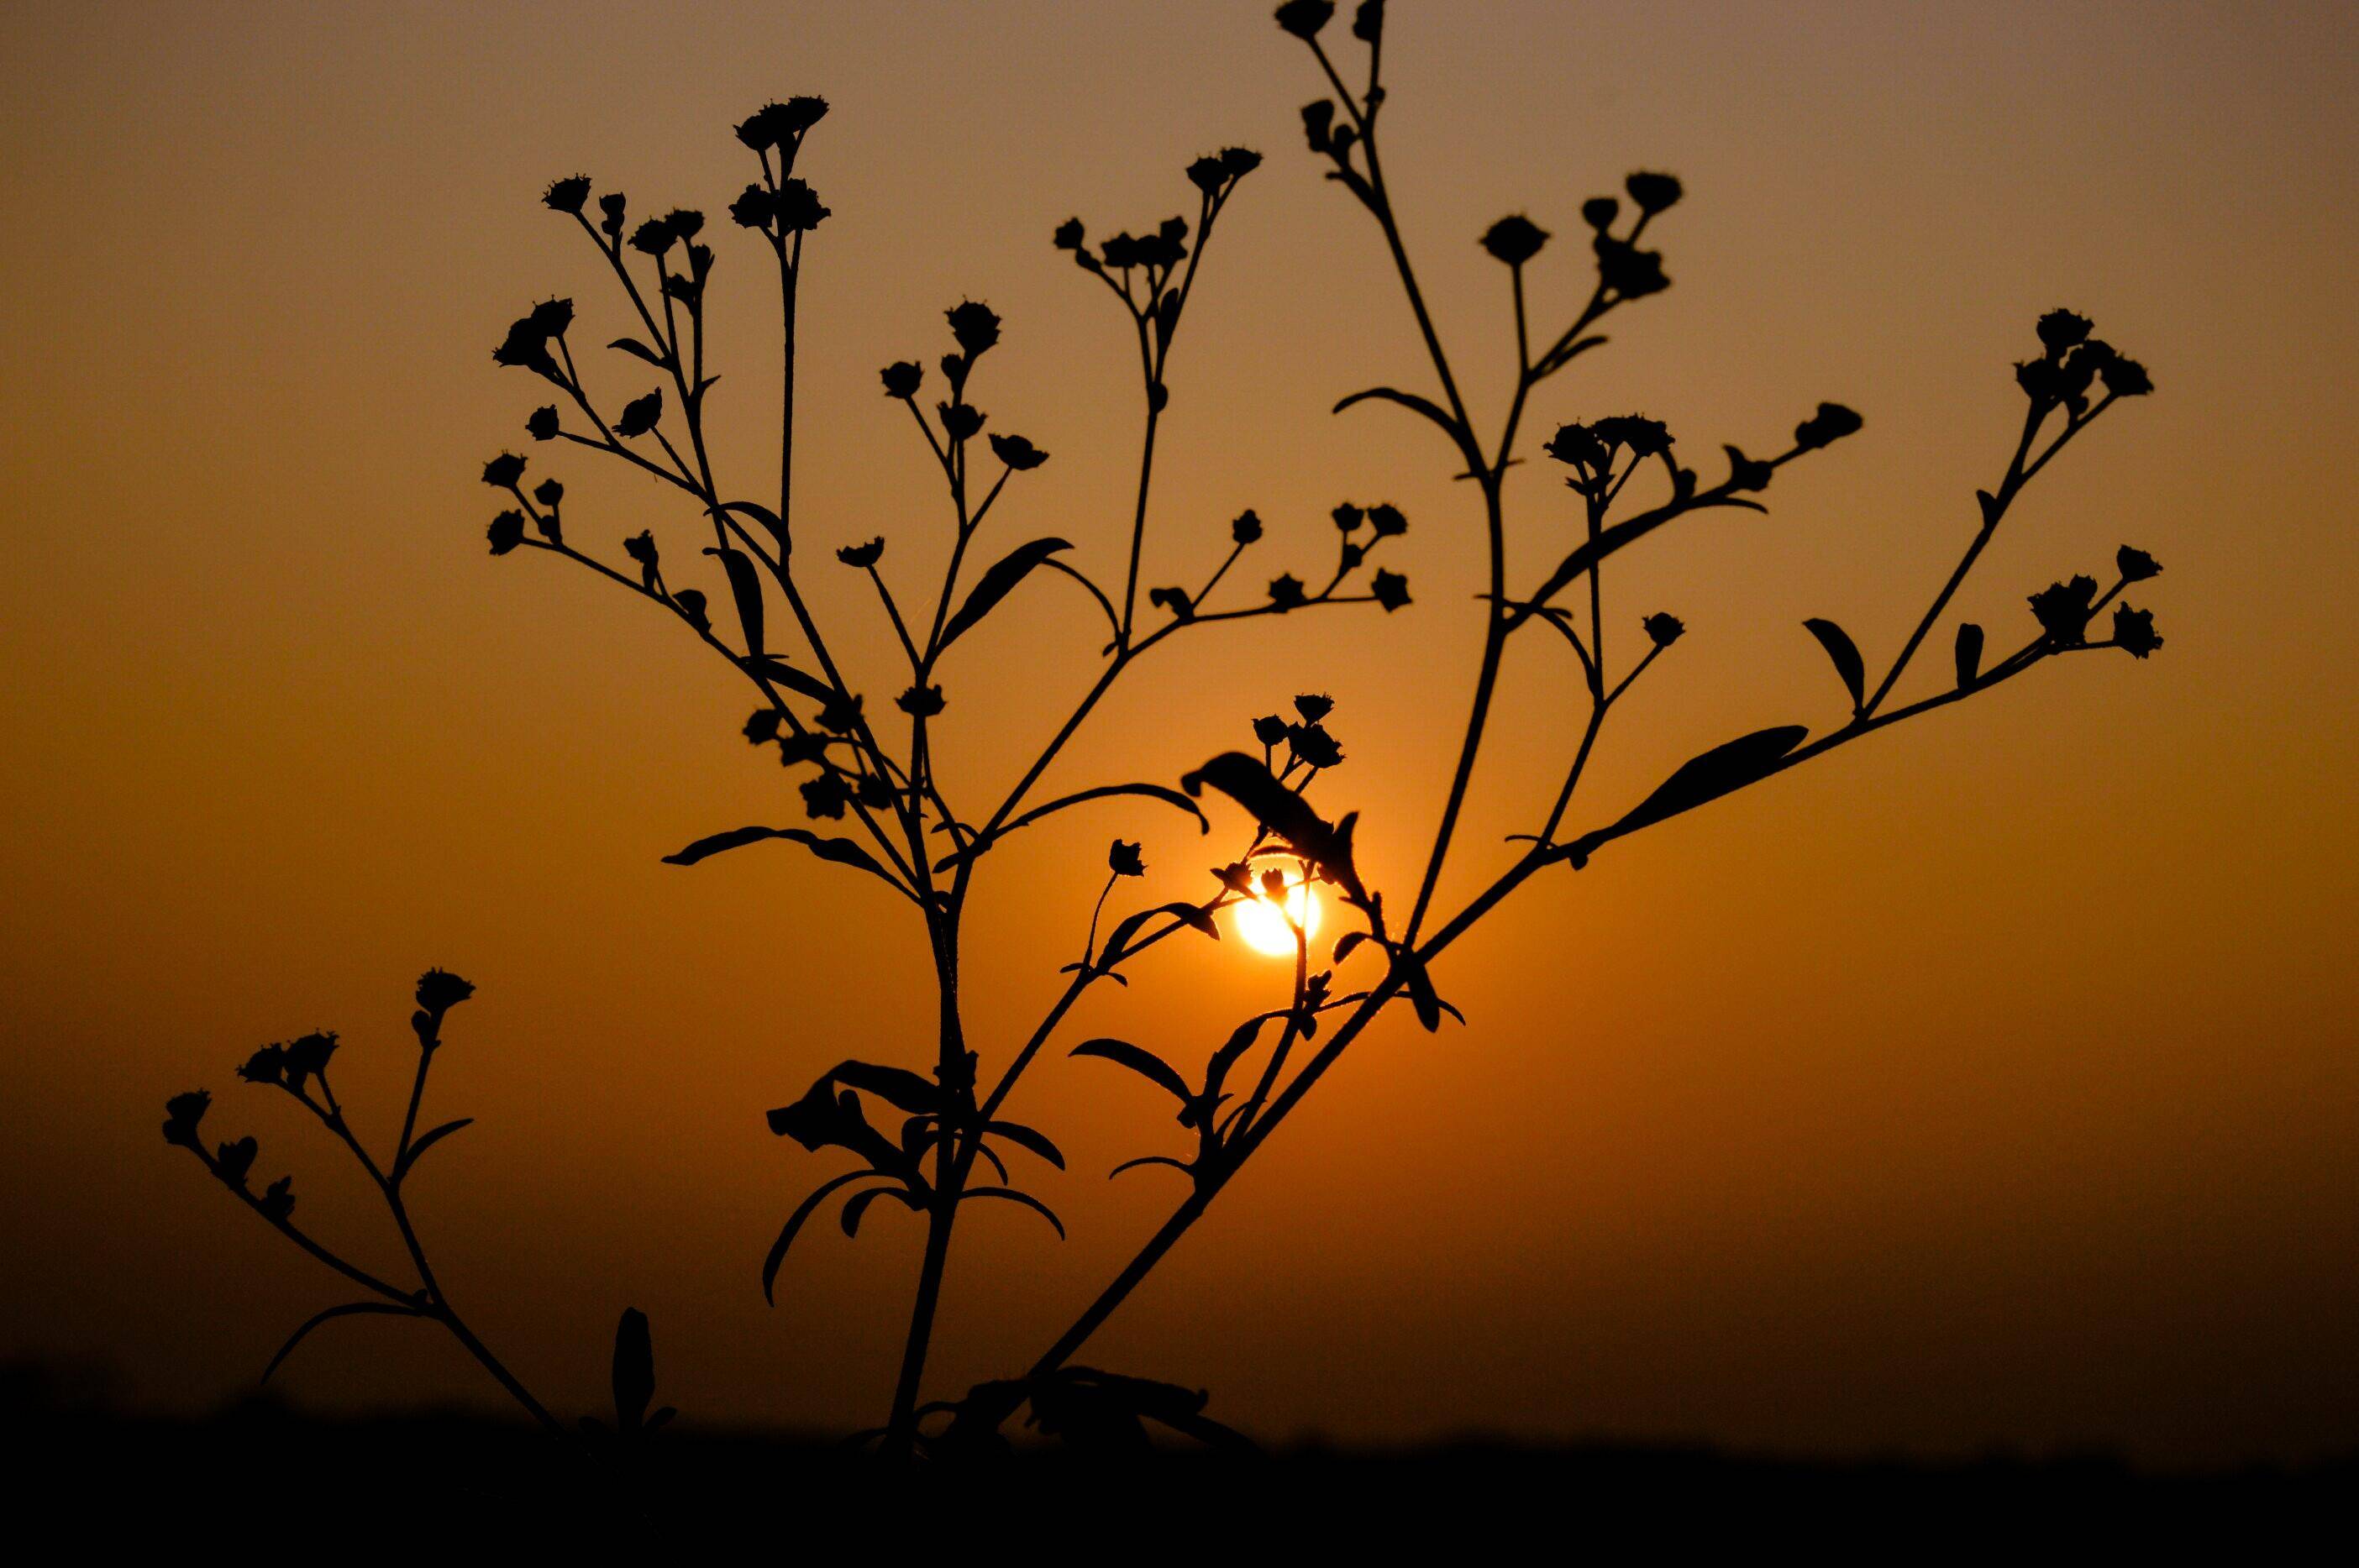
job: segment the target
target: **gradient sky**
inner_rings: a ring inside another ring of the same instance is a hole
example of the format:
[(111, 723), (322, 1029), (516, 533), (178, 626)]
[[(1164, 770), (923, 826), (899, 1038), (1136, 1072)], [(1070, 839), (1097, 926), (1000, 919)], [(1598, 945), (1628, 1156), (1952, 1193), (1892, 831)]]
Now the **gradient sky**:
[[(1318, 89), (1261, 4), (0, 7), (0, 1354), (105, 1362), (130, 1398), (177, 1408), (242, 1391), (328, 1279), (156, 1139), (166, 1094), (202, 1082), (303, 1216), (392, 1268), (398, 1250), (316, 1128), (231, 1069), (254, 1045), (317, 1026), (344, 1031), (339, 1078), (365, 1129), (388, 1137), (409, 1063), (409, 979), (429, 963), (482, 988), (452, 1020), (433, 1108), (479, 1123), (437, 1153), (413, 1196), (456, 1302), (551, 1403), (597, 1400), (621, 1304), (650, 1312), (667, 1397), (696, 1418), (872, 1424), (887, 1397), (919, 1232), (881, 1210), (857, 1243), (815, 1229), (766, 1309), (755, 1281), (786, 1210), (834, 1166), (770, 1137), (759, 1114), (845, 1054), (931, 1060), (922, 954), (902, 908), (799, 853), (751, 849), (690, 871), (658, 863), (689, 839), (800, 814), (767, 755), (735, 739), (743, 685), (644, 607), (539, 556), (485, 558), (476, 477), (540, 398), (486, 357), (534, 297), (570, 292), (590, 325), (622, 330), (581, 239), (537, 205), (546, 179), (582, 168), (636, 205), (718, 215), (751, 161), (728, 134), (763, 99), (819, 92), (834, 112), (803, 167), (835, 212), (809, 253), (798, 492), (817, 581), (845, 641), (897, 690), (874, 607), (823, 549), (882, 531), (908, 582), (940, 559), (947, 525), (879, 363), (946, 348), (940, 310), (986, 298), (1007, 322), (975, 396), (1055, 455), (1001, 506), (1000, 541), (1060, 533), (1114, 572), (1126, 531), (1136, 393), (1124, 322), (1047, 237), (1071, 213), (1122, 227), (1193, 207), (1185, 162), (1226, 142), (1264, 149), (1218, 237), (1175, 362), (1149, 581), (1194, 578), (1250, 504), (1272, 524), (1257, 579), (1325, 565), (1335, 502), (1392, 498), (1417, 604), (1388, 621), (1351, 611), (1201, 635), (1140, 669), (1052, 778), (1173, 780), (1297, 690), (1331, 690), (1350, 762), (1321, 791), (1364, 814), (1364, 861), (1381, 886), (1411, 878), (1444, 786), (1478, 638), (1474, 498), (1444, 453), (1386, 411), (1325, 412), (1381, 380), (1421, 384), (1413, 336), (1370, 225), (1300, 146), (1296, 110)], [(1690, 198), (1659, 229), (1675, 287), (1550, 386), (1536, 420), (1645, 410), (1695, 444), (1774, 448), (1797, 417), (1834, 397), (1864, 413), (1864, 435), (1779, 480), (1772, 516), (1701, 519), (1617, 575), (1622, 616), (1668, 608), (1691, 630), (1616, 717), (1581, 822), (1605, 820), (1681, 759), (1743, 729), (1843, 717), (1821, 655), (1798, 623), (1816, 614), (1887, 658), (1967, 537), (2019, 417), (2008, 366), (2057, 305), (2091, 313), (2160, 393), (2097, 426), (2020, 503), (1959, 608), (2027, 635), (2022, 596), (2124, 543), (2167, 564), (2145, 595), (2169, 642), (2152, 662), (2072, 660), (1553, 874), (1444, 966), (1472, 1026), (1375, 1030), (1087, 1354), (1135, 1372), (1212, 1385), (1218, 1411), (1265, 1435), (1395, 1439), (1478, 1427), (1798, 1450), (2114, 1444), (2161, 1463), (2346, 1453), (2359, 1443), (2351, 191), (2358, 24), (2345, 6), (1396, 4), (1387, 168), (1445, 331), (1486, 409), (1509, 362), (1500, 270), (1474, 247), (1513, 211), (1577, 234), (1579, 202), (1635, 167), (1668, 168)], [(1117, 1268), (1175, 1195), (1099, 1173), (1175, 1130), (1149, 1092), (1102, 1064), (1047, 1058), (1010, 1108), (1050, 1131), (1074, 1169), (1037, 1186), (1073, 1232), (1061, 1247), (1030, 1216), (979, 1212), (961, 1227), (931, 1385), (1015, 1369)], [(1198, 897), (1226, 838), (1112, 806), (1013, 841), (971, 922), (971, 1034), (1003, 1061), (1055, 992), (1114, 833), (1145, 838), (1147, 894)], [(950, 780), (1005, 787), (1097, 643), (1078, 594), (1030, 584), (945, 670)], [(1068, 1039), (1111, 1033), (1195, 1060), (1245, 1011), (1278, 1003), (1281, 969), (1233, 945), (1172, 944), (1130, 989), (1093, 993)], [(1511, 662), (1513, 694), (1462, 840), (1462, 895), (1552, 791), (1577, 721), (1572, 671), (1536, 640)], [(758, 243), (723, 229), (714, 420), (728, 489), (773, 482), (774, 300)], [(330, 1409), (490, 1400), (480, 1376), (424, 1329), (337, 1325), (284, 1374), (287, 1392)], [(569, 534), (610, 551), (625, 532), (693, 535), (651, 485), (535, 449), (569, 483)], [(1544, 463), (1511, 482), (1527, 577), (1572, 525)], [(1587, 285), (1581, 247), (1561, 239), (1535, 269), (1536, 311), (1567, 311)]]

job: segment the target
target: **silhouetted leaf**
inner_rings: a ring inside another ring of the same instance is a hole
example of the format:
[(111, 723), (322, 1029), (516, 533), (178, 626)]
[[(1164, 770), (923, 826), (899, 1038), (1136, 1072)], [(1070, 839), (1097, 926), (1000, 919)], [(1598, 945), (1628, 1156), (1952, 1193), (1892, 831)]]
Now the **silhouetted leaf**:
[(1038, 1130), (1024, 1125), (1004, 1121), (993, 1121), (986, 1124), (984, 1130), (985, 1134), (1005, 1138), (1033, 1152), (1060, 1170), (1066, 1168), (1064, 1157), (1052, 1141)]
[(832, 703), (838, 697), (835, 688), (819, 677), (792, 665), (775, 654), (749, 657), (746, 663), (753, 672), (772, 684), (782, 686), (822, 704)]
[(788, 529), (777, 514), (758, 503), (744, 502), (724, 503), (722, 510), (749, 516), (758, 522), (772, 535), (777, 545), (782, 561), (790, 552), (791, 543)]
[(1207, 1066), (1204, 1099), (1215, 1102), (1225, 1098), (1221, 1092), (1230, 1069), (1253, 1045), (1262, 1027), (1277, 1015), (1264, 1013), (1247, 1020), (1235, 1029), (1228, 1039), (1211, 1057)]
[(1827, 653), (1850, 694), (1854, 713), (1859, 712), (1864, 704), (1864, 669), (1863, 658), (1852, 639), (1838, 624), (1821, 617), (1805, 620), (1804, 626), (1816, 637)]
[(1357, 903), (1366, 903), (1353, 860), (1352, 840), (1354, 815), (1332, 827), (1294, 793), (1280, 783), (1261, 760), (1231, 751), (1217, 756), (1182, 779), (1182, 786), (1194, 795), (1209, 785), (1231, 796), (1260, 823), (1317, 865)]
[(1961, 623), (1957, 632), (1955, 646), (1955, 664), (1958, 685), (1962, 687), (1971, 687), (1978, 677), (1984, 640), (1984, 629), (1976, 623)]
[(1809, 735), (1804, 726), (1784, 726), (1756, 731), (1705, 752), (1681, 766), (1636, 807), (1611, 827), (1604, 836), (1616, 837), (1695, 807), (1762, 778)]
[(821, 859), (871, 872), (903, 892), (900, 885), (862, 846), (847, 838), (822, 837), (807, 829), (747, 827), (699, 839), (675, 854), (662, 858), (665, 863), (690, 866), (718, 853), (766, 839), (781, 838), (803, 845)]
[(1975, 493), (1983, 520), (1986, 527), (1995, 524), (2001, 514), (2001, 508), (1995, 497), (1987, 492), (1978, 490)]
[(1170, 903), (1137, 912), (1126, 917), (1111, 930), (1102, 949), (1101, 963), (1111, 962), (1127, 953), (1131, 940), (1146, 922), (1157, 915), (1167, 914), (1214, 939), (1219, 940), (1218, 928), (1209, 914), (1197, 905), (1182, 903)]
[(1334, 406), (1332, 412), (1339, 414), (1364, 401), (1375, 400), (1389, 402), (1421, 415), (1439, 427), (1463, 449), (1464, 445), (1453, 418), (1430, 399), (1386, 386), (1378, 386), (1343, 397)]
[(793, 1238), (812, 1213), (826, 1197), (845, 1184), (873, 1176), (873, 1172), (864, 1169), (844, 1173), (821, 1184), (792, 1213), (766, 1257), (762, 1272), (762, 1282), (766, 1302), (775, 1304), (774, 1285), (776, 1277)]
[(848, 1060), (834, 1067), (825, 1077), (845, 1087), (866, 1091), (909, 1113), (939, 1113), (947, 1100), (940, 1085), (909, 1069)]
[(624, 1309), (615, 1330), (612, 1366), (612, 1389), (619, 1431), (628, 1432), (640, 1429), (653, 1396), (654, 1385), (651, 1336), (647, 1317), (636, 1308)]
[(353, 1303), (333, 1307), (316, 1314), (299, 1327), (272, 1357), (259, 1379), (266, 1384), (278, 1367), (312, 1330), (332, 1320), (351, 1315), (387, 1315), (418, 1318), (426, 1314), (415, 1310), (387, 1303)]
[(659, 368), (667, 368), (669, 362), (662, 354), (640, 341), (627, 336), (612, 341), (608, 346), (612, 349), (622, 351)]
[(1031, 571), (1050, 555), (1071, 547), (1070, 542), (1048, 536), (1027, 542), (995, 563), (983, 575), (960, 608), (944, 625), (939, 646), (944, 649), (989, 613)]
[(905, 1189), (898, 1186), (878, 1186), (862, 1190), (847, 1201), (840, 1217), (842, 1228), (847, 1237), (855, 1237), (862, 1217), (870, 1203), (880, 1197), (890, 1196), (914, 1211), (918, 1206), (916, 1202)]
[(988, 1198), (996, 1198), (1018, 1203), (1038, 1212), (1052, 1225), (1061, 1240), (1066, 1237), (1065, 1229), (1058, 1217), (1044, 1204), (1033, 1196), (1012, 1188), (994, 1187), (990, 1188), (972, 1188), (961, 1195), (962, 1201)]
[(1398, 959), (1405, 972), (1405, 986), (1419, 1021), (1427, 1033), (1438, 1032), (1441, 1016), (1445, 1011), (1463, 1023), (1463, 1018), (1455, 1008), (1441, 1000), (1434, 988), (1425, 966), (1404, 948)]
[(1122, 1065), (1164, 1087), (1186, 1106), (1193, 1099), (1192, 1091), (1176, 1070), (1154, 1054), (1127, 1042), (1108, 1038), (1098, 1038), (1082, 1043), (1069, 1054), (1073, 1056), (1096, 1056)]
[(1130, 1169), (1158, 1164), (1169, 1166), (1193, 1177), (1195, 1168), (1189, 1162), (1167, 1155), (1147, 1155), (1131, 1159), (1119, 1163), (1109, 1172), (1109, 1181)]
[(765, 611), (759, 578), (753, 559), (742, 551), (726, 546), (709, 548), (706, 553), (719, 556), (731, 586), (749, 654), (759, 658), (763, 653)]
[(1159, 800), (1188, 812), (1198, 821), (1201, 832), (1209, 832), (1209, 823), (1194, 801), (1179, 790), (1150, 783), (1134, 783), (1093, 787), (1054, 799), (1015, 816), (1000, 827), (991, 839), (979, 841), (941, 859), (934, 869), (940, 871), (979, 854), (1012, 832), (1059, 811), (1095, 799), (1115, 796), (1143, 796)]
[(1355, 930), (1347, 933), (1335, 942), (1332, 954), (1332, 960), (1338, 965), (1367, 937), (1366, 931)]
[(440, 1125), (418, 1137), (409, 1146), (390, 1173), (391, 1180), (398, 1181), (413, 1167), (424, 1152), (443, 1138), (471, 1124), (473, 1118), (462, 1118)]

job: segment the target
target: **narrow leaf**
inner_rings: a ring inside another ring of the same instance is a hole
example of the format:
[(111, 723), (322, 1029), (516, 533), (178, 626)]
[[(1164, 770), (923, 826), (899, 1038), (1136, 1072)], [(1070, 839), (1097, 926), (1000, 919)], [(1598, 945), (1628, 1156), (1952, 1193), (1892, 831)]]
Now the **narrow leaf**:
[(391, 1180), (398, 1181), (412, 1168), (424, 1152), (443, 1138), (471, 1124), (473, 1118), (462, 1118), (440, 1125), (418, 1137), (406, 1151), (391, 1173)]
[(1979, 675), (1984, 639), (1983, 628), (1976, 623), (1961, 623), (1956, 633), (1955, 656), (1958, 685), (1962, 687), (1973, 687)]
[(795, 1236), (821, 1202), (833, 1192), (850, 1183), (873, 1176), (873, 1172), (864, 1169), (844, 1173), (821, 1184), (792, 1213), (766, 1257), (762, 1272), (762, 1283), (766, 1301), (775, 1306), (775, 1279)]
[(1205, 1098), (1214, 1101), (1223, 1098), (1221, 1093), (1228, 1071), (1253, 1045), (1263, 1025), (1271, 1021), (1272, 1014), (1264, 1013), (1250, 1019), (1234, 1030), (1223, 1045), (1213, 1054), (1207, 1066)]
[(1151, 1165), (1166, 1165), (1193, 1176), (1194, 1173), (1192, 1164), (1173, 1157), (1161, 1155), (1147, 1155), (1125, 1161), (1112, 1169), (1109, 1173), (1109, 1181), (1128, 1170)]
[(764, 642), (765, 611), (760, 581), (754, 561), (744, 552), (732, 547), (712, 547), (705, 553), (720, 557), (732, 590), (749, 655), (762, 657)]
[(646, 1314), (635, 1308), (626, 1308), (621, 1314), (615, 1333), (612, 1366), (612, 1387), (618, 1429), (626, 1433), (641, 1427), (654, 1393), (654, 1376), (650, 1328)]
[(1854, 713), (1858, 713), (1864, 704), (1864, 669), (1863, 658), (1852, 639), (1839, 625), (1830, 620), (1812, 618), (1805, 621), (1804, 625), (1818, 640), (1825, 650), (1851, 696)]
[(2001, 514), (2000, 505), (1995, 497), (1987, 492), (1978, 490), (1975, 493), (1983, 520), (1986, 527), (1995, 526)]
[(1046, 536), (1027, 542), (1008, 554), (985, 571), (962, 606), (944, 625), (938, 649), (945, 648), (986, 616), (1030, 572), (1049, 556), (1072, 547), (1068, 540)]
[(1101, 1057), (1125, 1066), (1162, 1087), (1186, 1105), (1193, 1097), (1186, 1082), (1176, 1070), (1156, 1054), (1127, 1042), (1108, 1038), (1097, 1038), (1086, 1042), (1071, 1050), (1070, 1055)]
[(757, 520), (777, 542), (781, 560), (790, 553), (791, 546), (788, 529), (782, 519), (775, 513), (757, 503), (744, 502), (723, 503), (723, 510), (741, 514)]
[(677, 853), (663, 858), (664, 863), (690, 866), (718, 853), (766, 839), (780, 838), (801, 844), (822, 860), (864, 871), (881, 878), (899, 891), (907, 892), (862, 846), (847, 838), (822, 837), (804, 828), (777, 828), (755, 826), (721, 833), (693, 842)]
[(746, 662), (752, 672), (772, 684), (782, 686), (821, 704), (832, 702), (837, 695), (834, 687), (821, 678), (793, 666), (775, 654), (751, 656)]
[(984, 1131), (988, 1135), (1002, 1137), (1025, 1148), (1060, 1170), (1065, 1168), (1066, 1162), (1055, 1144), (1045, 1135), (1028, 1126), (1005, 1121), (993, 1121), (986, 1124)]
[(652, 365), (661, 368), (668, 368), (669, 361), (655, 350), (638, 340), (627, 336), (614, 341), (609, 344), (609, 348), (625, 351)]
[(1169, 914), (1180, 923), (1218, 940), (1218, 928), (1209, 914), (1197, 905), (1182, 903), (1172, 903), (1140, 911), (1127, 916), (1111, 930), (1101, 953), (1101, 964), (1114, 962), (1129, 952), (1131, 940), (1148, 919), (1160, 914)]
[(918, 1206), (905, 1189), (898, 1186), (879, 1186), (864, 1189), (847, 1200), (839, 1220), (846, 1237), (855, 1237), (862, 1217), (869, 1205), (880, 1197), (890, 1196), (914, 1210)]
[(331, 1308), (315, 1314), (298, 1328), (273, 1357), (263, 1373), (260, 1381), (266, 1384), (278, 1367), (312, 1330), (332, 1320), (351, 1315), (382, 1315), (418, 1317), (425, 1314), (390, 1303), (353, 1303)]
[(1760, 779), (1809, 735), (1804, 726), (1783, 726), (1754, 732), (1701, 753), (1680, 768), (1638, 806), (1607, 831), (1605, 837), (1617, 837), (1692, 808)]
[(973, 1188), (961, 1195), (962, 1201), (986, 1198), (998, 1198), (1021, 1204), (1036, 1211), (1048, 1220), (1056, 1230), (1061, 1240), (1066, 1237), (1065, 1229), (1058, 1217), (1044, 1204), (1033, 1196), (1012, 1188), (995, 1187), (992, 1188)]
[(1009, 819), (990, 839), (978, 841), (943, 859), (934, 869), (945, 870), (962, 860), (979, 855), (1006, 835), (1061, 810), (1093, 800), (1115, 796), (1142, 796), (1156, 799), (1188, 812), (1198, 821), (1201, 832), (1209, 832), (1209, 822), (1194, 801), (1182, 792), (1164, 785), (1147, 783), (1132, 783), (1093, 787), (1051, 800)]

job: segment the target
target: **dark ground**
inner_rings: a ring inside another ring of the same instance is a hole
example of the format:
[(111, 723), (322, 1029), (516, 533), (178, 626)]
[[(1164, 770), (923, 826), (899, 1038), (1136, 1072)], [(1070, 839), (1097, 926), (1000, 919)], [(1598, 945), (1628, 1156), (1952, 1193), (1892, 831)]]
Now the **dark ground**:
[[(1893, 1563), (1987, 1556), (2114, 1555), (2137, 1544), (2182, 1550), (2205, 1540), (2248, 1561), (2352, 1550), (2359, 1464), (2195, 1474), (2144, 1473), (2106, 1455), (1937, 1465), (1898, 1459), (1832, 1464), (1683, 1447), (1522, 1446), (1471, 1439), (1408, 1451), (1299, 1447), (1252, 1458), (1171, 1451), (1145, 1458), (1086, 1459), (1049, 1449), (909, 1479), (829, 1441), (777, 1433), (668, 1430), (636, 1457), (585, 1461), (523, 1426), (445, 1411), (330, 1422), (256, 1400), (195, 1421), (126, 1414), (53, 1370), (0, 1368), (0, 1418), (13, 1440), (0, 1492), (17, 1528), (75, 1528), (91, 1544), (158, 1541), (196, 1550), (437, 1552), (505, 1546), (656, 1552), (703, 1544), (784, 1555), (850, 1546), (865, 1561), (1077, 1549), (1094, 1557), (1221, 1559), (1364, 1548), (1389, 1561), (1409, 1549), (1477, 1557), (1602, 1553), (1619, 1559), (1782, 1544)], [(929, 1521), (954, 1523), (971, 1545), (945, 1552), (928, 1544)]]

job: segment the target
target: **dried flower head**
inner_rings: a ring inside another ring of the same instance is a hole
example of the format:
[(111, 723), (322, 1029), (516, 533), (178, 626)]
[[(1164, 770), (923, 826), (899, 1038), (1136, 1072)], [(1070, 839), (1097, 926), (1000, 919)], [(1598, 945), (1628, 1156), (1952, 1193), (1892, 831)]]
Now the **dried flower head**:
[(1532, 259), (1540, 251), (1550, 235), (1522, 215), (1513, 215), (1495, 222), (1482, 236), (1481, 245), (1494, 258), (1511, 266), (1519, 266)]

